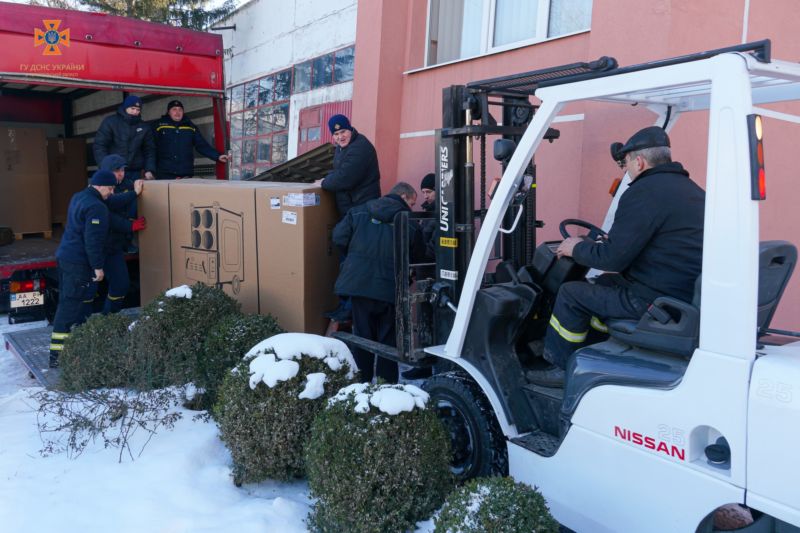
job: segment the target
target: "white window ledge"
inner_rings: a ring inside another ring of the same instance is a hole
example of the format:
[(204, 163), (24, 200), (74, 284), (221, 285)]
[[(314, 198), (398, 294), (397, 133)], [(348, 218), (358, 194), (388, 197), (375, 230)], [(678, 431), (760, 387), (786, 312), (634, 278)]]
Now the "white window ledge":
[(539, 40), (532, 39), (492, 48), (491, 50), (484, 53), (468, 57), (409, 70), (402, 73), (408, 75), (448, 66), (459, 63), (473, 60), (484, 57), (506, 52), (525, 47), (537, 45), (543, 43), (566, 38), (585, 33), (589, 33), (590, 29), (587, 29)]

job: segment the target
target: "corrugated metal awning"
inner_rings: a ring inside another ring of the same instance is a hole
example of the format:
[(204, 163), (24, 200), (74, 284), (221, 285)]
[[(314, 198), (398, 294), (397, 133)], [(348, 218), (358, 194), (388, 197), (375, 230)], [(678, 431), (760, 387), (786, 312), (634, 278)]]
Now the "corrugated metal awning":
[(249, 181), (293, 182), (310, 183), (322, 179), (332, 168), (334, 153), (334, 145), (327, 143), (254, 176)]

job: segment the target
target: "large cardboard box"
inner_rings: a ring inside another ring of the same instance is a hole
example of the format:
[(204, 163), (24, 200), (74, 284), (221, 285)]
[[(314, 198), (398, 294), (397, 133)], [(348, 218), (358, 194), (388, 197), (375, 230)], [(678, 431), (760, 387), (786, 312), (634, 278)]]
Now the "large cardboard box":
[(87, 174), (86, 145), (85, 138), (52, 138), (47, 140), (47, 157), (51, 205), (52, 222), (65, 224), (69, 202), (72, 196), (88, 185)]
[(241, 303), (243, 312), (259, 313), (259, 303), (256, 226), (256, 211), (254, 189), (258, 184), (198, 179), (171, 181), (169, 187), (172, 286), (202, 282), (208, 285), (219, 287)]
[(11, 226), (13, 233), (33, 233), (48, 232), (52, 231), (51, 220), (50, 192), (47, 166), (45, 134), (43, 130), (34, 128), (16, 128), (0, 127), (0, 226)]
[(171, 260), (169, 193), (169, 181), (146, 181), (142, 193), (138, 199), (138, 215), (146, 218), (149, 226), (144, 230), (137, 233), (139, 252), (140, 290), (140, 300), (142, 305), (146, 305), (160, 293), (172, 287), (171, 273), (172, 271)]
[(273, 314), (285, 330), (323, 334), (328, 324), (322, 313), (336, 307), (337, 299), (332, 291), (338, 272), (338, 256), (332, 243), (332, 230), (338, 220), (333, 195), (312, 184), (271, 183), (266, 187), (256, 189), (256, 212), (257, 216), (259, 287), (261, 314)]

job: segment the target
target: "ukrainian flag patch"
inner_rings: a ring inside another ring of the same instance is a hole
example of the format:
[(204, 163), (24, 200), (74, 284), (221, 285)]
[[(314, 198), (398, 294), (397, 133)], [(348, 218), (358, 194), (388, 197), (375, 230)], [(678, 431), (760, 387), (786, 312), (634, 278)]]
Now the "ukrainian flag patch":
[(91, 224), (98, 225), (100, 224), (100, 219), (96, 218), (92, 218), (94, 219), (91, 219)]

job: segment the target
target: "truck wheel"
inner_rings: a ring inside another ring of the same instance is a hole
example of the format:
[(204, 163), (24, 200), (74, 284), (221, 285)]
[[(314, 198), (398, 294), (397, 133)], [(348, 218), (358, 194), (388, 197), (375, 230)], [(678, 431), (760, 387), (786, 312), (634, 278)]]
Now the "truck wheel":
[(448, 372), (431, 377), (425, 382), (424, 388), (430, 395), (431, 404), (450, 436), (453, 457), (451, 463), (451, 471), (460, 482), (473, 478), (497, 475), (508, 475), (508, 462), (506, 442), (489, 402), (477, 384), (464, 372)]

